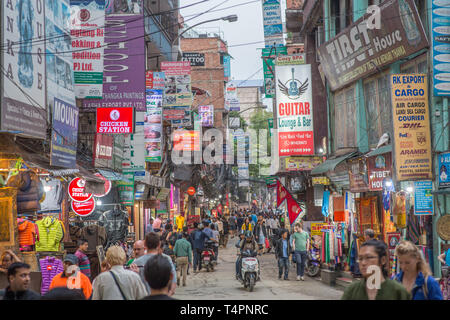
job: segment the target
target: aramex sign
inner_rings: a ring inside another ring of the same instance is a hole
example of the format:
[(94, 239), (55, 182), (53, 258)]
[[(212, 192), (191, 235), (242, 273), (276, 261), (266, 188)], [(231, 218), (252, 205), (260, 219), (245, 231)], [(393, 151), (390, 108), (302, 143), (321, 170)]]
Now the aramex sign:
[(377, 72), (377, 69), (390, 64), (400, 59), (408, 56), (428, 46), (428, 42), (413, 0), (399, 0), (397, 1), (384, 1), (380, 6), (381, 29), (370, 25), (371, 15), (366, 14), (335, 37), (318, 48), (321, 65), (328, 81), (333, 91), (368, 75)]

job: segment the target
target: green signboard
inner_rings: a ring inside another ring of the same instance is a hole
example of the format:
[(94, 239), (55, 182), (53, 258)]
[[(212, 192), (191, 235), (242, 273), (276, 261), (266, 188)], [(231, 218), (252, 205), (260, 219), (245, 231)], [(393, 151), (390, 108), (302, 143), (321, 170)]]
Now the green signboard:
[[(265, 92), (266, 98), (273, 98), (275, 94), (275, 89), (274, 76), (273, 72), (275, 71), (275, 57), (279, 55), (287, 55), (287, 49), (284, 45), (284, 47), (270, 48), (266, 48), (262, 49), (262, 57), (267, 59), (263, 59), (264, 83)], [(269, 59), (268, 57), (272, 57), (274, 59)]]
[(132, 206), (134, 203), (134, 172), (123, 172), (122, 177), (123, 180), (117, 182), (117, 185), (119, 193), (120, 201), (123, 205), (128, 206)]
[(268, 119), (268, 123), (269, 133), (271, 137), (272, 135), (272, 130), (274, 126), (273, 122), (273, 118), (269, 118), (271, 119)]

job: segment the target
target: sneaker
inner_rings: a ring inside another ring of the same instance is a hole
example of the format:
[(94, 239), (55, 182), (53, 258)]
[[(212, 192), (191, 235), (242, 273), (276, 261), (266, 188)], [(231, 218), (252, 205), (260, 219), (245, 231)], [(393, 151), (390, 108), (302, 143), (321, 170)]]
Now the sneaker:
[(300, 281), (300, 276), (297, 276), (296, 280), (299, 281)]
[(302, 275), (301, 280), (304, 281), (305, 281), (304, 277)]

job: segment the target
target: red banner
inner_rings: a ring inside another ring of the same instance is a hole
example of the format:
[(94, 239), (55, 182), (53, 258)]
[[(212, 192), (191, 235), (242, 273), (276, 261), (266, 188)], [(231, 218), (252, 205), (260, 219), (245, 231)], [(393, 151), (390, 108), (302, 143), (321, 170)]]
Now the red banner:
[(133, 133), (133, 120), (134, 111), (133, 107), (122, 107), (120, 108), (97, 108), (97, 133), (124, 134), (129, 134)]
[(289, 193), (288, 192), (284, 186), (283, 186), (279, 180), (277, 180), (277, 207), (279, 207), (286, 198)]
[(93, 151), (94, 157), (93, 155), (94, 160), (99, 159), (112, 160), (112, 152), (113, 148), (114, 140), (113, 136), (110, 136), (102, 134), (96, 134), (95, 136), (94, 153)]
[(302, 212), (303, 211), (297, 201), (289, 194), (288, 193), (287, 200), (287, 204), (289, 219), (291, 226)]
[(296, 132), (279, 132), (279, 156), (285, 156), (308, 155), (314, 155), (314, 140), (313, 131), (298, 131)]

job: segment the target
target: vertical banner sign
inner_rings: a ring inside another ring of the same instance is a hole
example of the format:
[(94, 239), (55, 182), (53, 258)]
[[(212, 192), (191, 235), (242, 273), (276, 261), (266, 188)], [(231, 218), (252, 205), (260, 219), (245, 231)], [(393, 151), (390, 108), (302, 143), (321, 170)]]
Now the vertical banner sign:
[(249, 185), (249, 167), (248, 162), (247, 164), (243, 164), (238, 167), (238, 173), (239, 187), (248, 187)]
[(204, 106), (199, 106), (198, 108), (198, 112), (201, 118), (201, 123), (203, 127), (213, 127), (214, 123), (214, 106), (212, 105), (206, 105)]
[(101, 168), (113, 168), (113, 154), (114, 138), (112, 135), (100, 134), (96, 133), (94, 142), (93, 155), (93, 161), (94, 167)]
[(169, 62), (165, 61), (161, 63), (161, 69), (165, 74), (165, 89), (163, 97), (163, 106), (192, 106), (193, 98), (191, 88), (191, 66), (189, 61)]
[(162, 132), (163, 128), (162, 123), (162, 110), (163, 90), (147, 89), (146, 91), (147, 99), (146, 103), (147, 105), (147, 109), (144, 121), (144, 132), (145, 154), (145, 162), (155, 162), (160, 163), (162, 160)]
[(228, 55), (224, 55), (223, 59), (224, 71), (224, 77), (227, 78), (231, 76), (231, 57)]
[(274, 46), (278, 47), (283, 45), (283, 27), (281, 15), (281, 7), (280, 0), (262, 0), (263, 17), (264, 33), (266, 48)]
[(145, 154), (144, 131), (144, 124), (145, 112), (136, 112), (135, 129), (135, 134), (125, 134), (124, 154), (122, 162), (122, 172), (132, 172), (135, 177), (135, 181), (143, 181), (145, 177)]
[(432, 179), (431, 145), (427, 82), (427, 76), (423, 74), (395, 74), (391, 76), (391, 91), (392, 97), (395, 155), (396, 179), (399, 181), (421, 179)]
[(311, 65), (304, 65), (290, 65), (276, 66), (276, 103), (277, 109), (279, 156), (304, 155), (314, 155), (313, 114), (311, 78)]
[(145, 57), (144, 24), (144, 20), (141, 15), (127, 14), (119, 14), (117, 15), (106, 15), (105, 26), (105, 42), (107, 45), (104, 50), (104, 68), (103, 99), (99, 100), (84, 100), (84, 105), (85, 111), (94, 111), (99, 107), (113, 107), (117, 108), (128, 107), (132, 107), (141, 112), (146, 112), (145, 95), (146, 66)]
[(383, 191), (383, 183), (386, 179), (391, 177), (391, 168), (392, 166), (391, 153), (387, 153), (376, 156), (367, 158), (368, 173), (369, 179), (369, 191)]
[(53, 166), (58, 166), (71, 169), (75, 169), (76, 165), (77, 138), (78, 130), (78, 120), (79, 112), (77, 107), (66, 103), (56, 98), (55, 97), (52, 110), (53, 120), (50, 157), (50, 164)]
[(117, 182), (117, 185), (121, 204), (125, 205), (126, 206), (132, 206), (134, 203), (134, 173), (132, 172), (127, 172), (122, 174), (123, 177), (122, 180)]
[[(46, 94), (45, 46), (44, 1), (21, 0), (23, 1), (2, 1), (2, 21), (1, 36), (3, 48), (1, 66), (2, 77), (1, 106), (1, 130), (20, 132), (24, 135), (34, 138), (45, 139), (47, 126)], [(31, 98), (35, 101), (30, 102)]]
[(240, 111), (240, 102), (237, 93), (238, 88), (232, 83), (231, 82), (226, 84), (225, 95), (225, 109), (231, 111)]
[(147, 71), (146, 74), (146, 89), (152, 89), (163, 90), (165, 86), (165, 76), (164, 72), (159, 72)]
[[(70, 28), (74, 75), (75, 91), (76, 97), (80, 99), (86, 99), (90, 98), (101, 99), (103, 88), (103, 68), (105, 11), (105, 0), (70, 0), (71, 7), (70, 14)], [(57, 6), (57, 1), (47, 1), (47, 3), (54, 3), (53, 6)]]
[(434, 74), (433, 82), (434, 96), (450, 96), (450, 16), (450, 1), (434, 0), (432, 3), (432, 34), (433, 56), (433, 76)]
[(263, 64), (264, 80), (264, 85), (266, 98), (273, 98), (275, 93), (274, 73), (275, 71), (275, 58), (279, 55), (287, 55), (287, 49), (284, 45), (283, 47), (273, 48), (266, 48), (262, 49)]
[(414, 181), (414, 215), (433, 215), (433, 204), (432, 185), (432, 181)]
[(450, 187), (450, 153), (443, 153), (438, 156), (439, 182), (439, 188), (445, 188)]

